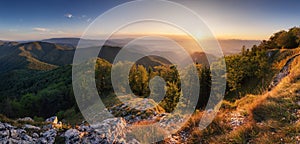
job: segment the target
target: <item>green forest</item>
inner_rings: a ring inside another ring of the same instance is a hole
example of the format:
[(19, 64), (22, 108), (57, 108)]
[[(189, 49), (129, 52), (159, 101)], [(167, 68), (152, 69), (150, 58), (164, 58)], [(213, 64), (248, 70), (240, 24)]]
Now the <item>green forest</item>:
[[(0, 113), (4, 114), (11, 118), (24, 117), (26, 116), (47, 118), (49, 116), (62, 114), (71, 109), (76, 113), (79, 113), (72, 89), (72, 66), (68, 65), (59, 67), (53, 70), (34, 70), (24, 69), (11, 71), (1, 74), (0, 91)], [(280, 31), (272, 35), (269, 40), (262, 41), (260, 45), (255, 45), (251, 48), (242, 47), (241, 53), (225, 57), (227, 68), (227, 83), (225, 99), (229, 101), (234, 101), (242, 97), (247, 94), (258, 94), (267, 90), (270, 83), (275, 73), (276, 68), (272, 67), (272, 63), (277, 62), (272, 58), (281, 51), (279, 49), (291, 49), (300, 46), (300, 28), (294, 27), (287, 31)], [(150, 95), (149, 81), (156, 76), (162, 77), (166, 82), (166, 95), (160, 104), (167, 112), (171, 112), (176, 105), (181, 94), (181, 85), (176, 65), (165, 65), (150, 67), (146, 67), (142, 65), (133, 64), (129, 77), (129, 83), (134, 94), (142, 97), (146, 97)], [(105, 60), (98, 58), (96, 66), (96, 83), (101, 99), (108, 99), (113, 96), (113, 90), (110, 76), (112, 64)], [(197, 105), (197, 109), (201, 109), (205, 107), (210, 94), (211, 80), (211, 75), (210, 68), (199, 64), (195, 64), (197, 69), (200, 82), (200, 90), (199, 99)], [(116, 67), (122, 68), (122, 63), (117, 63)]]

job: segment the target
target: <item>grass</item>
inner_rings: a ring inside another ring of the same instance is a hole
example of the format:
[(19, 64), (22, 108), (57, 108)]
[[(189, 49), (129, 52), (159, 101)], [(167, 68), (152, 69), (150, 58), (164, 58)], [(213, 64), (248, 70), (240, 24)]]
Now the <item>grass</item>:
[(139, 122), (139, 123), (134, 125), (130, 127), (131, 131), (127, 136), (128, 137), (136, 138), (136, 139), (142, 143), (151, 143), (164, 140), (168, 134), (169, 133), (158, 125), (149, 125), (149, 122), (145, 122), (147, 121), (143, 122)]
[[(300, 143), (300, 135), (299, 137), (300, 129), (300, 114), (295, 113), (300, 110), (300, 105), (296, 104), (300, 101), (300, 55), (291, 64), (290, 74), (281, 81), (272, 91), (264, 93), (260, 95), (253, 95), (249, 94), (235, 102), (223, 101), (221, 109), (214, 121), (204, 130), (200, 131), (196, 125), (201, 116), (200, 114), (195, 114), (191, 120), (186, 126), (191, 132), (188, 143), (255, 143)], [(230, 125), (228, 125), (230, 119), (227, 114), (231, 112), (238, 112), (245, 117), (246, 121), (240, 126), (233, 130)], [(288, 59), (296, 54), (300, 52), (299, 48), (294, 50), (281, 50), (283, 55), (275, 57), (275, 60), (282, 60), (276, 65), (279, 67), (285, 64)]]
[[(300, 124), (299, 118), (295, 113), (296, 110), (300, 110), (300, 106), (296, 103), (300, 100), (300, 94), (297, 93), (300, 91), (300, 57), (297, 57), (291, 64), (291, 69), (290, 74), (279, 83), (275, 88), (268, 92), (263, 89), (256, 93), (262, 93), (260, 94), (247, 94), (241, 99), (234, 101), (223, 101), (220, 112), (217, 115), (211, 124), (205, 130), (200, 130), (197, 128), (202, 117), (203, 112), (197, 111), (186, 124), (182, 127), (180, 131), (184, 131), (190, 133), (187, 143), (295, 143), (299, 142)], [(165, 131), (159, 127), (152, 128), (146, 126), (155, 122), (145, 120), (140, 122), (134, 123), (132, 129), (132, 137), (137, 137), (142, 141), (146, 143), (155, 140), (156, 136), (160, 138), (165, 135)], [(300, 53), (300, 48), (296, 49), (290, 50), (279, 50), (275, 54), (273, 59), (275, 72), (273, 74), (278, 73), (284, 64), (292, 57), (298, 53)], [(245, 118), (245, 122), (234, 130), (230, 124), (230, 112), (238, 112)], [(115, 98), (103, 98), (102, 101), (108, 106), (112, 106), (121, 103)], [(273, 75), (272, 73), (265, 82), (267, 83), (272, 80)], [(72, 111), (69, 111), (70, 115), (74, 115)], [(255, 83), (251, 83), (251, 85), (255, 85)], [(75, 119), (76, 116), (70, 119)]]

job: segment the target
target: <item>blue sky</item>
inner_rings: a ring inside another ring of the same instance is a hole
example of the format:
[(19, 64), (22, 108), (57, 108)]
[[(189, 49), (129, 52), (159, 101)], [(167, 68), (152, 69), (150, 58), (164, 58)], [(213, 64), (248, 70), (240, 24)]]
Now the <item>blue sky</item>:
[[(125, 0), (88, 0), (90, 1), (76, 0), (71, 1), (69, 0), (30, 0), (26, 1), (8, 0), (2, 0), (0, 7), (0, 39), (7, 40), (20, 40), (41, 39), (55, 37), (79, 37), (91, 22), (98, 16), (106, 11), (127, 1)], [(203, 18), (218, 38), (225, 39), (266, 39), (273, 33), (282, 29), (287, 29), (294, 26), (300, 26), (300, 1), (294, 1), (250, 0), (174, 0), (174, 1), (184, 5), (196, 12)], [(137, 13), (143, 13), (142, 9), (137, 11)]]

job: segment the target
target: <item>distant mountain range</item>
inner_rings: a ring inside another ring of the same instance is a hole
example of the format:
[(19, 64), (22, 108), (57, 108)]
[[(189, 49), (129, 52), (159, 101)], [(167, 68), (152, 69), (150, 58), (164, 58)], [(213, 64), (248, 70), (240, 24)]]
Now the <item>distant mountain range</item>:
[[(39, 41), (27, 42), (14, 42), (0, 41), (0, 73), (10, 71), (16, 69), (22, 69), (26, 68), (38, 70), (47, 70), (55, 68), (61, 66), (72, 64), (73, 56), (79, 41), (81, 42), (81, 46), (86, 47), (84, 50), (88, 52), (90, 50), (98, 47), (100, 41), (94, 40), (90, 40), (75, 38), (55, 38), (51, 39), (47, 39)], [(117, 39), (113, 40), (106, 41), (98, 56), (112, 63), (117, 55), (124, 45), (128, 43), (131, 39)], [(239, 53), (243, 45), (249, 48), (253, 45), (259, 43), (259, 41), (229, 40), (221, 40), (220, 43), (223, 49), (225, 54), (230, 54)], [(131, 45), (130, 49), (125, 49), (129, 55), (134, 55), (141, 56), (145, 53), (153, 52), (150, 47), (155, 45), (159, 41), (151, 41), (151, 44), (146, 46), (138, 45)], [(164, 58), (156, 56), (147, 56), (138, 61), (138, 64), (142, 64), (146, 66), (167, 65), (171, 63)], [(195, 52), (190, 54), (194, 62), (200, 63), (208, 66), (208, 62), (206, 56), (208, 55), (201, 52)], [(171, 55), (180, 58), (181, 53), (177, 51), (171, 51), (171, 48), (167, 47), (167, 48), (160, 51), (157, 53), (163, 53), (166, 55)]]
[[(250, 48), (254, 45), (258, 45), (262, 41), (258, 40), (250, 40), (230, 39), (220, 39), (222, 40), (218, 40), (220, 45), (222, 48), (224, 54), (226, 55), (235, 54), (241, 52), (242, 47), (245, 46), (246, 48)], [(46, 39), (41, 41), (46, 42), (53, 43), (57, 44), (68, 45), (75, 47), (76, 47), (80, 40), (81, 44), (81, 46), (86, 47), (98, 46), (99, 45), (99, 41), (97, 40), (93, 40), (81, 39), (81, 42), (80, 39), (81, 38), (53, 38), (51, 39)], [(148, 47), (154, 47), (157, 45), (164, 44), (166, 44), (157, 40), (147, 40), (149, 41), (139, 42), (137, 45), (138, 48), (134, 48), (135, 51), (137, 51), (142, 47), (143, 49), (147, 48), (147, 52), (152, 50)], [(128, 38), (126, 39), (119, 39), (107, 40), (105, 44), (110, 46), (121, 47), (125, 46), (128, 42), (132, 40), (133, 39)], [(173, 49), (171, 48), (165, 47), (165, 51), (169, 51)]]

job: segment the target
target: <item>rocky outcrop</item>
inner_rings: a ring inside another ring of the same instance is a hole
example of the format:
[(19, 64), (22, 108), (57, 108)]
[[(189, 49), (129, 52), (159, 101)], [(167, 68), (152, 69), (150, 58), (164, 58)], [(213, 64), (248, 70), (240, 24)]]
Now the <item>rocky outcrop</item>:
[(47, 144), (51, 144), (55, 142), (55, 138), (57, 135), (57, 130), (53, 129), (51, 129), (43, 133), (41, 133), (41, 137), (40, 137), (38, 142), (40, 143)]
[(53, 124), (57, 124), (58, 123), (58, 119), (57, 116), (52, 116), (54, 117), (51, 117), (45, 120), (47, 121), (44, 122), (52, 123)]
[(31, 143), (47, 144), (51, 144), (56, 143), (56, 137), (61, 139), (67, 144), (93, 143), (102, 143), (106, 144), (115, 143), (127, 143), (138, 144), (139, 142), (134, 139), (126, 140), (127, 125), (125, 120), (122, 118), (113, 118), (104, 120), (103, 122), (92, 125), (93, 126), (83, 124), (75, 128), (71, 128), (66, 130), (56, 128), (51, 125), (55, 123), (57, 118), (53, 117), (46, 120), (48, 123), (52, 121), (52, 124), (47, 124), (41, 128), (37, 126), (26, 124), (19, 128), (11, 125), (7, 123), (0, 123), (0, 144), (4, 143), (33, 144)]
[(25, 124), (23, 128), (26, 129), (40, 130), (42, 129), (39, 127), (28, 124)]
[(246, 117), (242, 115), (238, 112), (234, 112), (230, 113), (230, 124), (233, 129), (235, 129), (245, 123), (245, 119)]
[[(109, 111), (116, 117), (121, 117), (125, 119), (127, 123), (131, 124), (137, 122), (144, 120), (155, 120), (165, 115), (165, 110), (157, 104), (154, 100), (150, 99), (138, 98), (134, 98), (136, 99), (131, 99), (130, 101), (119, 104), (109, 108)], [(119, 98), (122, 99), (124, 99), (128, 98), (126, 96), (124, 97), (120, 96)]]
[(31, 118), (29, 117), (23, 117), (25, 118), (20, 118), (16, 120), (18, 121), (31, 122), (35, 121)]
[(97, 124), (91, 125), (93, 126), (83, 125), (80, 126), (76, 129), (71, 129), (67, 130), (64, 134), (66, 144), (81, 143), (128, 143), (128, 141), (126, 141), (126, 131), (127, 133), (126, 126), (126, 121), (122, 118), (112, 118), (110, 119), (105, 120), (102, 122)]
[(275, 77), (271, 83), (269, 87), (269, 91), (271, 90), (280, 83), (283, 78), (289, 75), (290, 71), (290, 65), (294, 60), (296, 57), (300, 56), (300, 54), (298, 55), (296, 55), (289, 59), (284, 66), (280, 71)]
[[(44, 144), (51, 144), (55, 143), (55, 137), (56, 137), (58, 133), (58, 129), (54, 128), (53, 126), (49, 126), (49, 128), (44, 128), (46, 127), (40, 128), (40, 127), (29, 124), (24, 124), (24, 125), (20, 127), (13, 126), (7, 123), (1, 123), (0, 121), (0, 143), (4, 143), (15, 144), (13, 143), (22, 144), (31, 144), (35, 143)], [(18, 121), (34, 123), (34, 120), (29, 117), (25, 117), (27, 118), (17, 119), (17, 121)], [(52, 124), (48, 124), (51, 125), (57, 123), (57, 116), (56, 118), (52, 117), (53, 118), (49, 118), (53, 121), (50, 121), (48, 118), (46, 122), (52, 122)]]
[(11, 125), (6, 123), (1, 123), (0, 121), (0, 143), (17, 143), (26, 144), (37, 143), (39, 142), (39, 138), (35, 136), (27, 134), (27, 131), (23, 129), (19, 128), (17, 128)]

